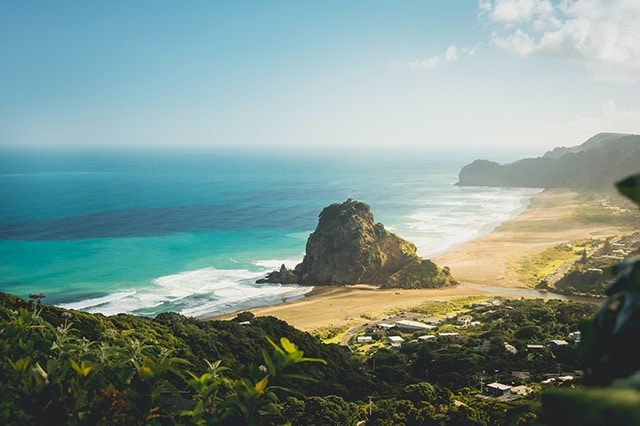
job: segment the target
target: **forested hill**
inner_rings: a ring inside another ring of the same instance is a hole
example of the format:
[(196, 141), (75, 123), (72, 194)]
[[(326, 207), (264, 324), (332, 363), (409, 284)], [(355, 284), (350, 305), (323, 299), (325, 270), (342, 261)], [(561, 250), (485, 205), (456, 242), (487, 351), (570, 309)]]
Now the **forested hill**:
[(613, 183), (639, 171), (640, 167), (640, 135), (600, 133), (578, 146), (566, 148), (560, 147), (546, 153), (540, 157), (523, 159), (503, 165), (496, 162), (485, 160), (476, 160), (460, 170), (458, 186), (497, 186), (551, 188), (568, 188), (574, 190), (591, 190), (595, 191), (614, 190)]

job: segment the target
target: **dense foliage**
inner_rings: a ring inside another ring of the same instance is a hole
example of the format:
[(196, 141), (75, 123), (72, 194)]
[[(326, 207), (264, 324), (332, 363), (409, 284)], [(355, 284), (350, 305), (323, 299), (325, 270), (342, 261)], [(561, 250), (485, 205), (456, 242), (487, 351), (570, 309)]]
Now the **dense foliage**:
[(73, 329), (73, 314), (62, 312), (64, 320), (57, 327), (44, 319), (40, 304), (10, 310), (5, 304), (0, 311), (1, 355), (3, 362), (0, 371), (0, 420), (7, 425), (62, 424), (83, 425), (211, 424), (234, 425), (240, 424), (259, 425), (265, 412), (281, 419), (277, 393), (301, 394), (282, 385), (293, 380), (313, 380), (306, 376), (288, 372), (296, 364), (310, 362), (325, 363), (321, 360), (303, 357), (303, 352), (286, 338), (281, 338), (278, 344), (266, 338), (273, 351), (262, 350), (263, 365), (249, 364), (246, 376), (235, 379), (226, 375), (227, 368), (219, 361), (206, 363), (206, 369), (195, 373), (191, 371), (192, 365), (185, 359), (173, 356), (172, 351), (166, 347), (104, 332), (100, 339), (92, 341), (78, 335)]
[[(366, 418), (370, 424), (456, 424), (473, 420), (474, 424), (503, 424), (510, 415), (519, 418), (533, 415), (528, 405), (537, 398), (535, 392), (525, 399), (508, 402), (476, 396), (484, 384), (494, 381), (521, 383), (511, 372), (527, 371), (531, 385), (559, 372), (573, 372), (579, 368), (574, 347), (530, 353), (526, 345), (565, 337), (594, 312), (594, 305), (558, 301), (514, 300), (495, 307), (467, 307), (480, 324), (473, 327), (457, 326), (454, 317), (439, 325), (441, 331), (457, 330), (462, 338), (458, 341), (418, 342), (419, 333), (401, 333), (407, 341), (398, 350), (385, 347), (364, 355), (350, 352), (347, 348), (323, 342), (274, 318), (242, 314), (232, 321), (199, 321), (173, 313), (163, 314), (154, 319), (123, 315), (109, 317), (62, 310), (2, 294), (1, 357), (5, 360), (0, 371), (3, 399), (0, 410), (4, 424), (31, 424), (57, 419), (59, 424), (224, 424), (232, 418), (248, 424), (250, 413), (261, 412), (261, 424), (353, 424)], [(327, 362), (294, 363), (274, 370), (269, 364), (284, 350), (284, 354), (301, 353)], [(268, 335), (286, 338), (277, 345), (269, 344)], [(505, 350), (504, 341), (519, 349), (516, 355)], [(253, 402), (245, 396), (259, 391), (261, 398)], [(375, 331), (381, 340), (386, 338), (386, 331)], [(479, 349), (485, 340), (491, 342), (485, 351)], [(288, 345), (289, 341), (296, 342), (300, 349)], [(315, 381), (298, 380), (305, 376)]]

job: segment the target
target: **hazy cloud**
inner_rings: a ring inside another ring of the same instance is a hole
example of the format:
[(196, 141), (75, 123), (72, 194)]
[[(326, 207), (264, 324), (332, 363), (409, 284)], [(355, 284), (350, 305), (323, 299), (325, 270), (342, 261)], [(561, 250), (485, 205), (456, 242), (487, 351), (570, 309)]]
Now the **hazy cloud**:
[(440, 56), (433, 56), (420, 60), (409, 62), (408, 66), (411, 68), (415, 68), (432, 69), (437, 67), (440, 63)]
[(480, 16), (485, 18), (495, 28), (491, 40), (499, 47), (522, 56), (540, 55), (580, 61), (586, 66), (595, 80), (631, 82), (640, 80), (640, 3), (636, 0), (564, 0), (554, 3), (548, 0), (480, 0), (479, 6)]
[(459, 59), (461, 54), (465, 56), (474, 56), (475, 50), (471, 48), (458, 49), (455, 45), (450, 45), (443, 54), (429, 57), (419, 60), (409, 62), (407, 66), (411, 68), (415, 68), (432, 69), (438, 67), (443, 62), (455, 61)]
[(581, 115), (576, 116), (573, 120), (567, 123), (556, 123), (554, 131), (558, 131), (573, 135), (580, 134), (584, 135), (585, 140), (592, 135), (601, 132), (608, 132), (638, 134), (638, 124), (640, 121), (640, 111), (628, 110), (619, 110), (614, 100), (609, 100), (601, 106), (600, 114), (591, 116)]

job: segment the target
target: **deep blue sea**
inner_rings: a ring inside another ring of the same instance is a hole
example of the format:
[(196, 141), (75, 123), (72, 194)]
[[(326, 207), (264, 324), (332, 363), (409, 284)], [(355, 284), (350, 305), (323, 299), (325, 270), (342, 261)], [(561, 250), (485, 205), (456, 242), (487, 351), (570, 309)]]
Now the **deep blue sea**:
[(284, 264), (292, 268), (303, 259), (307, 237), (314, 229), (322, 207), (351, 198), (368, 202), (377, 222), (416, 244), (420, 255), (428, 258), (487, 232), (523, 211), (536, 190), (455, 186), (460, 168), (477, 157), (470, 153), (452, 155), (423, 153), (419, 154), (366, 156), (307, 153), (135, 151), (124, 152), (59, 150), (37, 151), (4, 150), (0, 154), (0, 290), (27, 298), (30, 293), (46, 293), (45, 303), (108, 315), (123, 312), (152, 316), (168, 310), (200, 318), (303, 297), (311, 288), (292, 285), (256, 285), (255, 280)]

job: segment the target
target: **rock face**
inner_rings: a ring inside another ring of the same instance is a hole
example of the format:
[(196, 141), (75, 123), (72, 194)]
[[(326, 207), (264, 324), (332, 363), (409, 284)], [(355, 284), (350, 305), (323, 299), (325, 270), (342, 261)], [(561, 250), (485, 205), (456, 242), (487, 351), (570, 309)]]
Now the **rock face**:
[(380, 285), (384, 287), (419, 288), (433, 288), (457, 284), (450, 274), (447, 267), (443, 270), (429, 260), (421, 259), (417, 254), (415, 245), (387, 231), (383, 225), (375, 222), (369, 206), (363, 202), (350, 199), (341, 204), (333, 204), (327, 207), (321, 212), (316, 230), (309, 236), (306, 247), (306, 254), (302, 263), (298, 264), (292, 272), (285, 269), (269, 274), (263, 282), (284, 282), (279, 279), (286, 277), (288, 282), (292, 281), (292, 274), (297, 277), (299, 283), (307, 285), (341, 285), (363, 283)]

